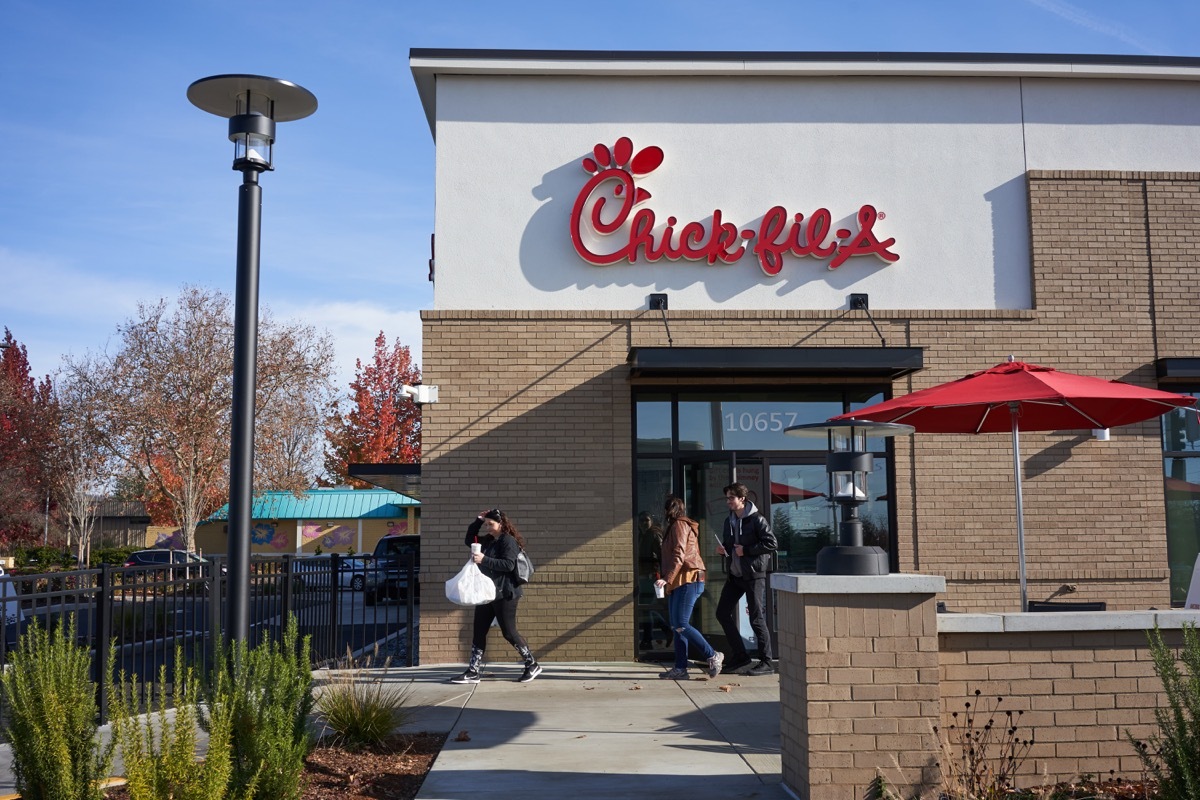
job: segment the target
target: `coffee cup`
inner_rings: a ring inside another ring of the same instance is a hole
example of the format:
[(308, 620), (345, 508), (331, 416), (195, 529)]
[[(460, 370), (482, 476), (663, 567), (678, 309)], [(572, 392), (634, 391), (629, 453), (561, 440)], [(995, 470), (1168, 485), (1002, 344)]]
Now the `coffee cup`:
[(661, 599), (665, 597), (665, 585), (661, 585), (656, 583), (654, 587), (655, 594), (656, 598)]
[(477, 554), (481, 552), (482, 547), (480, 543), (471, 543), (470, 547), (473, 554)]

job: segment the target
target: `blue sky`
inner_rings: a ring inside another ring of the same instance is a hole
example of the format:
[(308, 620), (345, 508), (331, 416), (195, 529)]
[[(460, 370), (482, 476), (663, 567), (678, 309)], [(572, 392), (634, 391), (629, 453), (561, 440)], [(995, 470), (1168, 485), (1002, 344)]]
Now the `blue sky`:
[(237, 185), (225, 122), (192, 106), (184, 95), (191, 81), (218, 73), (249, 73), (285, 78), (313, 91), (321, 105), (313, 117), (278, 126), (274, 172), (263, 176), (261, 302), (280, 317), (302, 318), (334, 334), (341, 383), (352, 377), (355, 358), (368, 358), (379, 329), (411, 346), (420, 362), (420, 311), (433, 303), (426, 267), (433, 222), (433, 147), (408, 66), (409, 48), (1022, 52), (1200, 56), (1200, 5), (1193, 0), (862, 0), (851, 3), (801, 0), (731, 4), (703, 0), (439, 2), (157, 0), (153, 2), (74, 0), (0, 0), (0, 324), (26, 345), (36, 374), (54, 373), (65, 353), (78, 355), (110, 345), (117, 324), (135, 314), (137, 303), (173, 297), (184, 284), (210, 285), (232, 293), (235, 264)]

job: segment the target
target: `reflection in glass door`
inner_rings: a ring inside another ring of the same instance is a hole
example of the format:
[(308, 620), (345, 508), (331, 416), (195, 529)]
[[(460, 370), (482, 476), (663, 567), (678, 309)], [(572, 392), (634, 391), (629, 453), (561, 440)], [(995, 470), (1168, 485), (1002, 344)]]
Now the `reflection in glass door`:
[(777, 572), (814, 572), (817, 551), (834, 543), (836, 527), (833, 504), (828, 501), (828, 475), (824, 464), (782, 464), (772, 463), (769, 469), (770, 521), (778, 542)]
[(654, 582), (659, 575), (661, 544), (663, 533), (663, 500), (673, 489), (673, 463), (671, 459), (650, 458), (638, 460), (636, 488), (635, 550), (636, 554), (635, 601), (638, 640), (637, 649), (639, 657), (656, 659), (667, 658), (671, 651), (673, 634), (669, 626), (666, 600), (655, 597)]
[(696, 605), (691, 623), (718, 649), (722, 649), (724, 642), (723, 631), (715, 616), (717, 601), (724, 584), (723, 560), (716, 551), (728, 512), (723, 489), (733, 481), (730, 460), (726, 458), (719, 460), (686, 459), (682, 463), (682, 495), (688, 515), (699, 523), (699, 547), (707, 569), (705, 591)]

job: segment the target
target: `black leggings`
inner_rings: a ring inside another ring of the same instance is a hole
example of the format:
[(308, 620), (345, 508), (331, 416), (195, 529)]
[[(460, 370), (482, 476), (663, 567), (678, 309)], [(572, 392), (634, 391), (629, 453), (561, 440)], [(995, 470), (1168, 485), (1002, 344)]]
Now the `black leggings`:
[(517, 651), (528, 651), (528, 645), (517, 629), (516, 618), (518, 605), (520, 598), (498, 599), (491, 603), (474, 607), (473, 647), (480, 651), (486, 650), (487, 637), (493, 620), (497, 620), (503, 636)]

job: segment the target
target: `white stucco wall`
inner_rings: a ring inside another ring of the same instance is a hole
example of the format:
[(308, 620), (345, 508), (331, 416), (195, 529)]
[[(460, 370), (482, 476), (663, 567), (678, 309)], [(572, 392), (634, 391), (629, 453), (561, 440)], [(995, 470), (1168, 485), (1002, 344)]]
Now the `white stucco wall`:
[[(435, 309), (645, 309), (649, 292), (669, 292), (671, 309), (841, 308), (850, 292), (870, 292), (872, 309), (1011, 309), (1031, 306), (1028, 213), (1024, 173), (1030, 169), (1200, 171), (1200, 84), (1184, 81), (980, 77), (826, 76), (690, 77), (438, 75), (436, 103), (437, 164)], [(836, 227), (858, 228), (854, 217), (863, 204), (874, 205), (884, 216), (874, 227), (879, 238), (893, 237), (900, 260), (891, 264), (872, 257), (854, 257), (835, 271), (816, 258), (785, 256), (781, 273), (768, 277), (750, 252), (733, 264), (659, 260), (598, 267), (584, 262), (571, 247), (569, 218), (573, 202), (589, 176), (580, 164), (598, 142), (612, 147), (621, 135), (632, 139), (635, 151), (654, 144), (666, 153), (662, 166), (637, 182), (649, 192), (659, 227), (673, 214), (681, 227), (692, 220), (708, 222), (715, 208), (740, 229), (753, 228), (774, 204), (808, 215), (821, 206), (831, 210)]]

